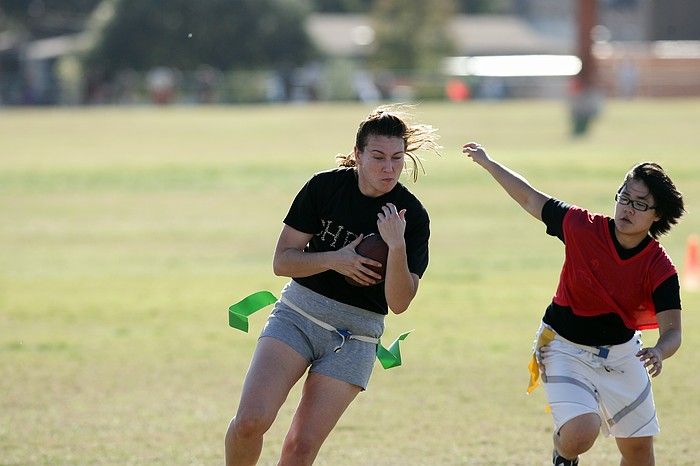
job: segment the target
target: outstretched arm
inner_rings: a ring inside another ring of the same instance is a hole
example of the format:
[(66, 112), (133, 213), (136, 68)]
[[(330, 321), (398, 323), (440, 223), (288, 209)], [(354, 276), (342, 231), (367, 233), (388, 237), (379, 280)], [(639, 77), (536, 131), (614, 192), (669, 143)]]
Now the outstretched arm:
[(482, 146), (475, 142), (471, 142), (463, 145), (463, 152), (476, 163), (486, 170), (522, 208), (538, 220), (542, 220), (542, 209), (545, 203), (549, 200), (550, 196), (533, 188), (525, 178), (496, 161), (490, 158)]

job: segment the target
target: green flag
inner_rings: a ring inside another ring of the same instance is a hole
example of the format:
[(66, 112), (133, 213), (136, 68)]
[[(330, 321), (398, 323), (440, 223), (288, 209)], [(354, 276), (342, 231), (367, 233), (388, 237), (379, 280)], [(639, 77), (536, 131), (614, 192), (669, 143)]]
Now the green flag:
[(405, 340), (412, 330), (402, 334), (394, 340), (394, 342), (390, 345), (388, 349), (379, 344), (378, 344), (376, 353), (377, 357), (384, 369), (388, 369), (402, 365), (400, 350), (400, 341)]
[(248, 316), (267, 306), (276, 302), (277, 298), (269, 291), (260, 291), (250, 295), (229, 307), (229, 325), (234, 328), (241, 330), (247, 333), (249, 328), (248, 321)]
[[(265, 307), (276, 302), (277, 298), (270, 292), (265, 290), (256, 292), (229, 307), (229, 326), (243, 331), (247, 333), (249, 328), (248, 321), (248, 317), (252, 314)], [(388, 348), (383, 347), (380, 342), (377, 346), (376, 355), (381, 364), (384, 369), (388, 369), (402, 365), (400, 350), (400, 341), (405, 340), (412, 330), (399, 335)]]

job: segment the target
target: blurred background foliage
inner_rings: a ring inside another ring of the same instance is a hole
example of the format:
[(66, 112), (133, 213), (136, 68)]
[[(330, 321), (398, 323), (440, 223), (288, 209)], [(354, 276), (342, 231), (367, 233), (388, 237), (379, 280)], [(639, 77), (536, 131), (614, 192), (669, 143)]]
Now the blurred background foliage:
[(26, 37), (36, 39), (77, 32), (96, 26), (94, 17), (107, 14), (108, 18), (98, 39), (84, 59), (88, 66), (101, 68), (109, 77), (120, 69), (146, 70), (154, 66), (168, 66), (193, 69), (202, 64), (207, 64), (221, 70), (252, 68), (297, 66), (314, 57), (316, 52), (304, 28), (304, 21), (311, 12), (330, 13), (372, 13), (378, 28), (379, 53), (375, 62), (410, 69), (434, 66), (438, 58), (451, 50), (450, 42), (444, 34), (444, 23), (453, 13), (503, 13), (509, 10), (509, 1), (463, 0), (441, 0), (430, 2), (407, 2), (398, 0), (71, 0), (1, 0), (0, 5), (0, 29), (19, 31)]
[(374, 5), (373, 16), (377, 42), (377, 51), (372, 57), (373, 67), (406, 70), (424, 70), (439, 69), (441, 59), (454, 53), (454, 48), (446, 32), (448, 19), (455, 13), (455, 4), (453, 0), (438, 0), (430, 2), (407, 2), (400, 0), (377, 0)]
[[(700, 3), (683, 0), (465, 0), (63, 0), (0, 0), (0, 106), (97, 104), (299, 102), (337, 100), (454, 100), (524, 98), (570, 98), (569, 74), (552, 74), (542, 78), (536, 73), (503, 76), (492, 70), (481, 74), (449, 67), (449, 60), (485, 56), (542, 55), (576, 55), (576, 22), (581, 5), (597, 5), (599, 12), (595, 32), (603, 93), (615, 97), (700, 95), (700, 23), (691, 19), (700, 15)], [(656, 44), (673, 40), (679, 44)]]
[(88, 67), (103, 69), (109, 78), (124, 67), (144, 71), (154, 66), (168, 66), (183, 69), (193, 69), (203, 63), (221, 70), (299, 66), (313, 57), (314, 49), (303, 27), (303, 20), (309, 11), (307, 2), (295, 0), (123, 0), (116, 2), (114, 17), (102, 31), (95, 47), (86, 57)]
[(77, 32), (82, 30), (89, 15), (102, 0), (1, 0), (0, 5), (0, 31), (9, 29), (18, 30), (34, 38), (41, 38), (69, 32)]

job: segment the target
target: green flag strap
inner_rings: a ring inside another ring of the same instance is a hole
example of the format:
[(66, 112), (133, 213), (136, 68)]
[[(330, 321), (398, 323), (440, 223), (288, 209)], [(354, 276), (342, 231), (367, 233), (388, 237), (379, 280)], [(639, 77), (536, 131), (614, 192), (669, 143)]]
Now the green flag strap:
[(382, 346), (381, 343), (377, 345), (376, 355), (384, 369), (388, 369), (402, 365), (400, 350), (400, 341), (404, 340), (413, 330), (403, 333), (397, 337), (388, 349)]
[(265, 307), (276, 302), (277, 298), (269, 291), (260, 291), (250, 295), (229, 307), (229, 325), (234, 328), (241, 330), (247, 333), (249, 328), (248, 321), (248, 317), (252, 314)]
[[(267, 306), (276, 302), (277, 298), (270, 292), (265, 290), (256, 292), (246, 297), (229, 307), (229, 326), (243, 331), (247, 333), (249, 328), (248, 317), (254, 313)], [(404, 340), (413, 330), (400, 334), (392, 343), (387, 350), (381, 343), (377, 344), (376, 356), (384, 369), (388, 369), (402, 365), (400, 350), (400, 341)]]

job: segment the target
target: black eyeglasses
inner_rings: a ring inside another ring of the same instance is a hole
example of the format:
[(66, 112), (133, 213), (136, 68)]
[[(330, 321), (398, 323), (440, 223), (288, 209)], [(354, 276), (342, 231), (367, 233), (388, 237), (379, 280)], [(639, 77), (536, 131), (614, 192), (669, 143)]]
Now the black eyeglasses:
[(650, 206), (646, 203), (642, 201), (633, 200), (626, 196), (620, 193), (616, 193), (615, 198), (616, 202), (622, 205), (629, 205), (631, 204), (634, 209), (640, 211), (646, 211), (650, 209), (655, 209), (655, 206)]

